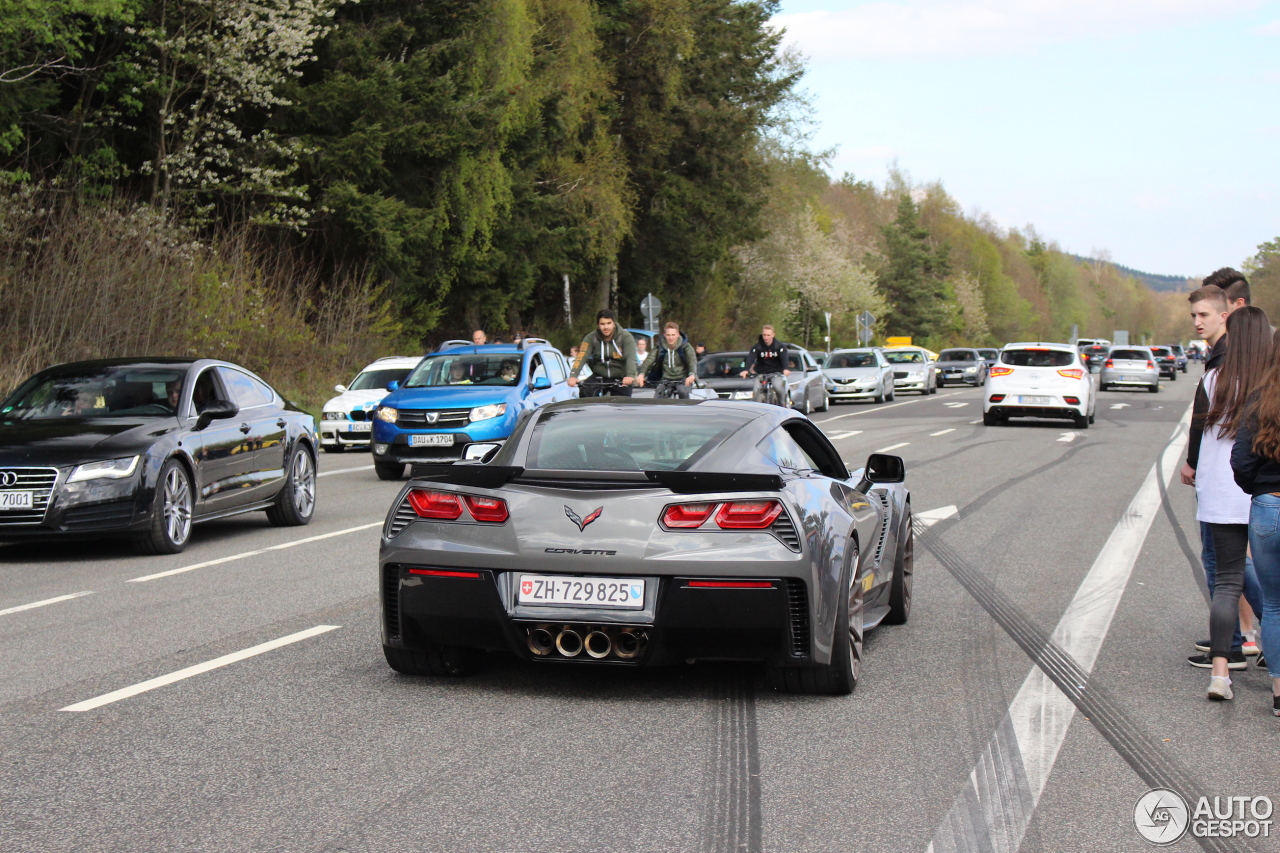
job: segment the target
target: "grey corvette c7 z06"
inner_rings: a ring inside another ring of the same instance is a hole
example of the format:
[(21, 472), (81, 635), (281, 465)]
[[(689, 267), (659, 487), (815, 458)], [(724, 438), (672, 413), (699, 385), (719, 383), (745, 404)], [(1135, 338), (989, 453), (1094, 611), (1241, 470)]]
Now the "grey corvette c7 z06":
[(258, 376), (227, 362), (186, 358), (142, 358), (78, 362), (50, 367), (27, 379), (0, 407), (0, 540), (85, 536), (131, 536), (148, 553), (177, 553), (187, 546), (194, 523), (262, 509), (276, 526), (308, 524), (315, 506), (315, 431), (312, 417), (288, 404)]
[(773, 686), (801, 693), (846, 694), (861, 674), (863, 632), (881, 622), (902, 623), (910, 614), (913, 561), (912, 516), (902, 459), (878, 454), (852, 475), (824, 434), (807, 418), (793, 411), (750, 402), (604, 399), (555, 402), (529, 414), (493, 457), (477, 464), (420, 465), (388, 511), (379, 560), (383, 646), (389, 666), (404, 674), (462, 675), (476, 668), (482, 650), (506, 650), (532, 662), (589, 665), (659, 665), (695, 659), (764, 661)]

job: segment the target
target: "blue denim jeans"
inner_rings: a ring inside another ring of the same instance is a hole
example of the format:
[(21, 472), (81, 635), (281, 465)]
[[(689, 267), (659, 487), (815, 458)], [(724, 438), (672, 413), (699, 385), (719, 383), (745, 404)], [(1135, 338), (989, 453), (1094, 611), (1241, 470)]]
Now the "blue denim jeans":
[(1262, 643), (1268, 659), (1267, 664), (1271, 678), (1280, 678), (1280, 497), (1266, 494), (1252, 498), (1249, 531), (1249, 538), (1262, 598)]
[[(1256, 618), (1260, 619), (1263, 611), (1263, 598), (1253, 557), (1246, 558), (1243, 595), (1253, 610)], [(1202, 545), (1202, 562), (1205, 573), (1207, 587), (1211, 597), (1214, 589), (1216, 577), (1216, 559), (1213, 540), (1208, 522), (1199, 522)], [(1244, 638), (1237, 628), (1231, 646), (1233, 651), (1241, 651)], [(1265, 649), (1265, 639), (1263, 645)]]

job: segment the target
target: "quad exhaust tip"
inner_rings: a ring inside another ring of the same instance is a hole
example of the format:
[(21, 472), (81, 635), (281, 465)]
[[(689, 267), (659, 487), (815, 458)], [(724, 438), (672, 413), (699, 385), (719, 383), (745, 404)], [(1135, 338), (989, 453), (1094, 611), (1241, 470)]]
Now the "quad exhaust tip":
[(557, 625), (541, 624), (526, 629), (526, 643), (531, 653), (538, 657), (551, 657), (557, 653), (564, 658), (576, 658), (584, 652), (590, 659), (601, 660), (612, 658), (619, 660), (633, 660), (641, 656), (648, 642), (648, 632), (641, 628), (592, 625)]

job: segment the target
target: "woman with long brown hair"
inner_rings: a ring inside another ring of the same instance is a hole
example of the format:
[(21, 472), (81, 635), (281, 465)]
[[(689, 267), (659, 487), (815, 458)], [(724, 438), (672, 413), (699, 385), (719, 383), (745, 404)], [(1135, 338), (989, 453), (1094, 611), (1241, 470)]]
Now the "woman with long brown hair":
[(1243, 419), (1246, 403), (1271, 365), (1272, 334), (1266, 314), (1256, 307), (1243, 306), (1227, 316), (1228, 349), (1221, 366), (1206, 373), (1202, 384), (1211, 404), (1203, 419), (1199, 461), (1196, 469), (1197, 519), (1208, 524), (1216, 552), (1217, 570), (1210, 610), (1211, 681), (1207, 693), (1209, 699), (1226, 700), (1233, 698), (1228, 666), (1230, 649), (1239, 618), (1239, 601), (1243, 588), (1249, 540), (1250, 497), (1235, 481), (1231, 463), (1233, 444)]
[(1262, 595), (1261, 636), (1264, 655), (1268, 654), (1268, 670), (1272, 679), (1273, 713), (1280, 717), (1280, 331), (1274, 334), (1271, 364), (1249, 405), (1236, 436), (1231, 457), (1231, 462), (1237, 484), (1251, 496), (1249, 541)]

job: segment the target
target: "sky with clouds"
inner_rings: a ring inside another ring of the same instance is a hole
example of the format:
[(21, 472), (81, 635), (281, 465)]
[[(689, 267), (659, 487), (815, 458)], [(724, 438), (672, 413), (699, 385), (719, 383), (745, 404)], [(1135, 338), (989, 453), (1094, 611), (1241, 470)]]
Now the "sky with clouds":
[(775, 25), (787, 28), (787, 39), (808, 57), (804, 82), (816, 108), (815, 148), (837, 148), (829, 171), (882, 183), (894, 163), (918, 182), (939, 180), (966, 210), (986, 212), (1004, 226), (1033, 225), (1043, 236), (1080, 255), (1107, 249), (1116, 262), (1154, 273), (1200, 277), (1223, 265), (1239, 266), (1262, 242), (1280, 237), (1280, 0), (783, 0)]

